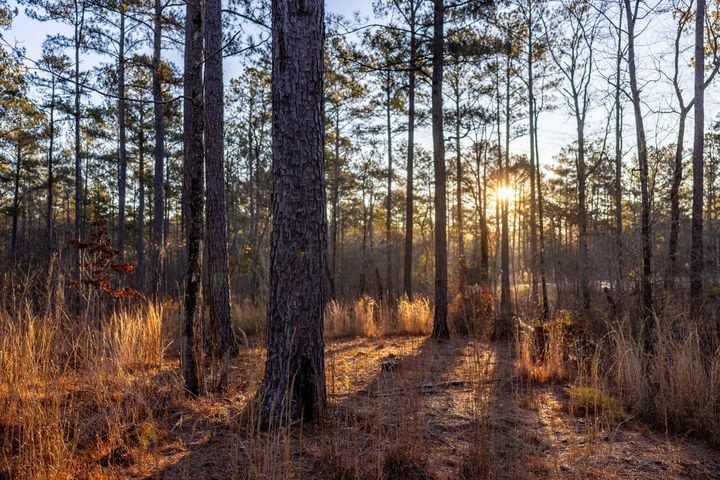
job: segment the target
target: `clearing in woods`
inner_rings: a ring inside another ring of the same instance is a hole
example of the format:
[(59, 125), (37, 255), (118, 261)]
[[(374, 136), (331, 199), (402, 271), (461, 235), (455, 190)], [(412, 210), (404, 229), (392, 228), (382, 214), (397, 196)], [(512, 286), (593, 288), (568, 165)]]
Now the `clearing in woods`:
[(246, 373), (262, 374), (262, 352), (246, 349), (232, 369), (233, 377), (228, 396), (189, 401), (173, 416), (169, 441), (144, 457), (143, 461), (115, 472), (120, 476), (155, 478), (291, 478), (366, 479), (599, 478), (669, 479), (720, 478), (720, 453), (701, 442), (660, 433), (627, 416), (610, 422), (604, 415), (573, 415), (566, 384), (538, 384), (516, 376), (510, 345), (457, 338), (439, 344), (424, 337), (398, 337), (381, 339), (360, 339), (330, 342), (326, 347), (329, 411), (325, 424), (298, 426), (270, 435), (265, 433), (250, 435), (239, 423), (255, 385)]

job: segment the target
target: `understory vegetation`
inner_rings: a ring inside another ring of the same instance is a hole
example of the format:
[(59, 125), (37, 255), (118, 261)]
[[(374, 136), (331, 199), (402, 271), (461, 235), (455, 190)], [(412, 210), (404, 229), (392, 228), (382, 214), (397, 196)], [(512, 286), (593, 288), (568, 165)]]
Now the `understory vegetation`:
[[(607, 321), (590, 336), (570, 313), (558, 312), (542, 326), (544, 348), (539, 352), (538, 329), (519, 327), (510, 343), (489, 341), (491, 334), (477, 311), (467, 316), (451, 315), (452, 345), (461, 345), (468, 360), (454, 365), (453, 354), (412, 364), (411, 359), (439, 346), (426, 336), (432, 332), (432, 310), (427, 299), (401, 300), (391, 308), (364, 297), (352, 303), (330, 302), (326, 308), (325, 323), (329, 411), (321, 426), (288, 427), (269, 433), (259, 430), (252, 400), (262, 377), (264, 354), (263, 308), (249, 301), (237, 301), (233, 310), (234, 329), (242, 339), (241, 355), (231, 363), (231, 380), (227, 390), (198, 400), (186, 397), (178, 370), (181, 313), (176, 303), (123, 305), (94, 322), (83, 322), (63, 311), (42, 312), (20, 297), (3, 304), (0, 316), (0, 470), (1, 478), (103, 478), (183, 475), (171, 468), (209, 439), (194, 436), (215, 424), (218, 435), (232, 436), (235, 441), (222, 440), (234, 461), (232, 478), (299, 478), (312, 471), (315, 478), (430, 478), (426, 454), (410, 440), (417, 434), (423, 399), (438, 389), (457, 389), (452, 406), (463, 410), (462, 417), (472, 419), (472, 436), (461, 450), (455, 472), (468, 478), (513, 478), (507, 470), (504, 445), (487, 446), (495, 436), (489, 384), (510, 381), (515, 392), (539, 385), (565, 385), (565, 408), (573, 415), (593, 419), (598, 429), (614, 429), (627, 422), (645, 423), (659, 432), (687, 434), (720, 446), (720, 354), (699, 327), (658, 317), (654, 354), (648, 355), (627, 323)], [(493, 348), (506, 349), (509, 370), (487, 375), (495, 366)], [(402, 386), (389, 388), (384, 376), (403, 374)], [(456, 368), (439, 375), (435, 365), (445, 363)], [(355, 347), (353, 358), (342, 356)], [(385, 404), (359, 406), (371, 401)]]

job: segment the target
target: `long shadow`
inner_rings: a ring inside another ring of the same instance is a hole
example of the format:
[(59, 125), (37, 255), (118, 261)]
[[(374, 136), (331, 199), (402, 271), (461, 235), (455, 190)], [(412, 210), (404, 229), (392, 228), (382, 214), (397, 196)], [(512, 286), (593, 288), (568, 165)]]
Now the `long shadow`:
[[(471, 389), (470, 379), (455, 370), (471, 340), (462, 337), (438, 342), (431, 338), (407, 340), (404, 336), (384, 341), (386, 347), (370, 359), (364, 359), (364, 368), (374, 372), (351, 390), (333, 397), (329, 408), (331, 424), (327, 426), (328, 436), (336, 452), (331, 459), (319, 458), (314, 469), (308, 472), (308, 478), (325, 478), (326, 463), (339, 464), (348, 475), (334, 478), (435, 478), (429, 472), (434, 470), (427, 453), (443, 441), (435, 432), (437, 423), (445, 417), (457, 392)], [(337, 378), (336, 383), (343, 384), (343, 378)]]
[[(184, 446), (171, 464), (157, 468), (147, 479), (215, 479), (236, 478), (238, 471), (250, 472), (240, 478), (254, 478), (248, 463), (263, 463), (261, 459), (248, 459), (267, 445), (268, 451), (261, 456), (270, 456), (277, 450), (279, 464), (287, 463), (287, 459), (281, 460), (281, 449), (278, 442), (290, 442), (296, 460), (303, 455), (302, 463), (310, 465), (307, 478), (319, 478), (327, 476), (327, 472), (311, 471), (316, 466), (324, 470), (324, 459), (319, 460), (312, 458), (316, 451), (334, 447), (328, 443), (362, 443), (363, 439), (355, 436), (373, 437), (372, 443), (384, 442), (397, 443), (404, 431), (417, 424), (426, 401), (431, 400), (442, 390), (457, 388), (448, 383), (450, 371), (468, 341), (462, 338), (439, 342), (429, 338), (392, 337), (378, 340), (362, 339), (351, 341), (342, 341), (339, 345), (331, 343), (326, 347), (326, 367), (334, 360), (348, 362), (339, 358), (344, 355), (358, 356), (363, 363), (358, 368), (365, 369), (360, 379), (355, 379), (350, 391), (329, 397), (328, 417), (322, 426), (304, 425), (282, 433), (282, 438), (267, 433), (251, 434), (238, 427), (237, 419), (224, 417), (217, 418), (201, 413), (201, 409), (211, 403), (205, 404), (189, 415), (201, 419), (187, 424), (172, 435), (183, 440)], [(357, 454), (358, 461), (370, 460)], [(238, 405), (237, 414), (242, 416), (242, 408)], [(344, 383), (343, 379), (335, 378), (335, 383)], [(355, 455), (359, 452), (348, 451), (347, 455)], [(350, 432), (345, 437), (340, 432)]]
[(508, 342), (493, 342), (486, 345), (490, 356), (494, 361), (494, 368), (486, 373), (485, 384), (475, 393), (479, 406), (475, 415), (469, 432), (470, 436), (459, 473), (465, 478), (497, 478), (501, 479), (522, 478), (541, 478), (549, 476), (550, 472), (544, 469), (542, 463), (536, 464), (528, 462), (531, 452), (546, 449), (547, 439), (540, 435), (530, 438), (525, 434), (528, 423), (539, 422), (539, 416), (526, 413), (520, 404), (528, 400), (519, 401), (526, 392), (527, 385), (515, 376), (512, 344)]
[(344, 338), (340, 338), (334, 339), (333, 344), (340, 344), (342, 345), (329, 349), (326, 348), (325, 355), (327, 359), (331, 357), (351, 350), (357, 348), (364, 346), (368, 340), (367, 338), (357, 338), (348, 337)]
[[(587, 427), (591, 419), (573, 417), (560, 410), (567, 401), (562, 385), (532, 383), (516, 376), (512, 343), (482, 343), (462, 337), (439, 343), (429, 338), (396, 337), (377, 340), (364, 339), (327, 343), (326, 361), (342, 363), (344, 371), (328, 381), (339, 385), (335, 394), (329, 397), (328, 415), (323, 425), (305, 425), (275, 434), (251, 434), (239, 428), (236, 416), (241, 415), (242, 405), (237, 401), (220, 416), (206, 412), (238, 395), (239, 391), (220, 399), (195, 403), (181, 426), (168, 425), (176, 442), (161, 452), (167, 464), (155, 466), (155, 472), (145, 478), (191, 479), (260, 478), (260, 473), (276, 468), (273, 478), (283, 478), (289, 471), (302, 478), (503, 478), (647, 478), (647, 468), (684, 478), (720, 478), (719, 462), (685, 468), (672, 464), (671, 455), (687, 458), (713, 458), (699, 450), (701, 446), (673, 439), (670, 453), (649, 455), (645, 452), (662, 444), (661, 434), (643, 440), (640, 433), (623, 427), (620, 439), (606, 440)], [(394, 475), (386, 470), (389, 463), (399, 469)], [(606, 475), (593, 473), (604, 467)], [(601, 452), (599, 461), (591, 452)]]
[(559, 478), (720, 478), (720, 461), (708, 460), (714, 458), (707, 448), (699, 442), (689, 442), (685, 439), (649, 432), (645, 428), (637, 429), (630, 423), (608, 423), (606, 418), (592, 414), (575, 415), (567, 409), (569, 401), (564, 384), (552, 383), (540, 383), (514, 374), (513, 344), (493, 343), (488, 345), (497, 367), (488, 380), (486, 391), (476, 393), (482, 397), (483, 406), (474, 420), (470, 440), (466, 446), (465, 463), (456, 474), (456, 478), (538, 479)]

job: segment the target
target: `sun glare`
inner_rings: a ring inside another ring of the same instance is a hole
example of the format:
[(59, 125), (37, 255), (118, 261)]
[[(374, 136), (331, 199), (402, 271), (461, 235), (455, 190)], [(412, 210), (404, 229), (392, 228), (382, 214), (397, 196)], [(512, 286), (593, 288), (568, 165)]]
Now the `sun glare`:
[(512, 187), (502, 186), (497, 189), (496, 196), (497, 194), (497, 199), (501, 201), (508, 202), (512, 200), (514, 196), (514, 191)]

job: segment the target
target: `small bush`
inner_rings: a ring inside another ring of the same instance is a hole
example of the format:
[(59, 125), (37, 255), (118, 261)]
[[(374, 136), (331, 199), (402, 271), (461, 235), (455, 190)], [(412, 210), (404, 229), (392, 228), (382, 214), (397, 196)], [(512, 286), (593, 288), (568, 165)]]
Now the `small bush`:
[[(520, 376), (542, 383), (562, 381), (567, 378), (566, 360), (569, 356), (568, 352), (570, 347), (566, 333), (567, 326), (565, 317), (561, 317), (552, 321), (546, 322), (534, 328), (529, 326), (521, 327), (516, 338), (517, 363), (516, 367)], [(542, 335), (542, 340), (538, 340), (538, 335)]]
[(619, 402), (597, 388), (587, 387), (573, 387), (568, 390), (570, 398), (570, 409), (574, 414), (584, 416), (591, 415), (605, 417), (609, 422), (614, 423), (622, 419), (625, 415), (624, 409)]

